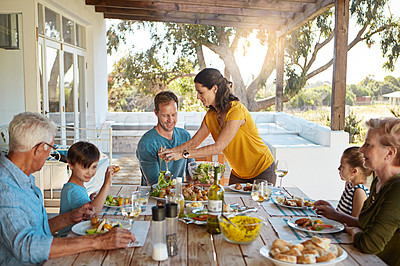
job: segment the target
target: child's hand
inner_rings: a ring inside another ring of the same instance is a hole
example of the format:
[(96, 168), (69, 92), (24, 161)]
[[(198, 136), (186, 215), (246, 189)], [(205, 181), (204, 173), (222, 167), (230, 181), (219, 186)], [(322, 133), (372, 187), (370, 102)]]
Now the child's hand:
[(105, 184), (107, 181), (110, 185), (111, 184), (113, 176), (114, 176), (116, 172), (120, 170), (119, 166), (111, 165), (107, 168), (107, 170), (105, 174)]

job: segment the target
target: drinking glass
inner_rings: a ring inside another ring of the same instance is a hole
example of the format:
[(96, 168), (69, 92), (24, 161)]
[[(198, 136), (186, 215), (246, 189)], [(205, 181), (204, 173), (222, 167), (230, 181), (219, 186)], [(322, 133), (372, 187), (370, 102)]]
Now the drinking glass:
[(121, 211), (123, 216), (126, 216), (129, 220), (129, 230), (132, 231), (133, 221), (134, 218), (138, 217), (141, 212), (140, 200), (140, 196), (139, 191), (133, 191), (129, 199), (130, 199), (130, 202), (124, 199), (123, 204)]
[(280, 178), (280, 182), (278, 194), (282, 194), (281, 195), (285, 194), (283, 190), (282, 184), (282, 180), (284, 176), (288, 173), (288, 166), (286, 161), (284, 160), (277, 160), (275, 166), (275, 172), (276, 176)]
[(272, 192), (269, 188), (268, 190), (268, 183), (265, 181), (260, 181), (254, 180), (252, 187), (252, 189), (251, 196), (254, 201), (256, 201), (259, 207), (261, 206), (261, 203), (268, 199)]

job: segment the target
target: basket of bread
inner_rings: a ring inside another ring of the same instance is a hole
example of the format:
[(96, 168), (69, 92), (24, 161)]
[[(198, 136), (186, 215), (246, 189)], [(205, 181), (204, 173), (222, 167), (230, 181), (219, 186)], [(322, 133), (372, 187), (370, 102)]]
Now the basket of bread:
[(310, 239), (302, 242), (294, 243), (279, 239), (274, 240), (271, 247), (264, 246), (260, 251), (261, 254), (266, 257), (276, 265), (306, 264), (329, 265), (333, 265), (347, 258), (347, 253), (339, 246), (331, 243), (330, 238), (321, 238), (314, 236)]

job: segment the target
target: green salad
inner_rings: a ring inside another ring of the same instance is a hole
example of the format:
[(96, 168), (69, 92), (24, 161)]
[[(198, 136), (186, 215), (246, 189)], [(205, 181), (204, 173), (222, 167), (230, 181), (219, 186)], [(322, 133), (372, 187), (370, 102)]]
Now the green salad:
[(215, 167), (210, 163), (200, 163), (193, 174), (193, 180), (196, 181), (200, 181), (200, 183), (204, 184), (208, 184), (212, 183), (214, 178), (213, 174), (213, 170), (218, 174), (222, 174), (224, 171), (225, 167), (226, 166), (222, 164)]
[(173, 182), (171, 178), (168, 182), (165, 179), (165, 175), (166, 171), (160, 171), (158, 181), (158, 185), (151, 191), (149, 195), (155, 197), (159, 197), (161, 190), (165, 189), (166, 187), (174, 185), (173, 184)]

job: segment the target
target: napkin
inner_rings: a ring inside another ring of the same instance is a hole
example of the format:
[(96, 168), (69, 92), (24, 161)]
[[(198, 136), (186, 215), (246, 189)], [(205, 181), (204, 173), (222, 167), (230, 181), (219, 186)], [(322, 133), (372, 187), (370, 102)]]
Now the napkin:
[(134, 221), (133, 223), (133, 227), (132, 231), (134, 234), (136, 238), (135, 242), (133, 244), (132, 242), (127, 246), (130, 247), (139, 247), (143, 246), (146, 240), (147, 235), (149, 230), (150, 225), (150, 221)]

